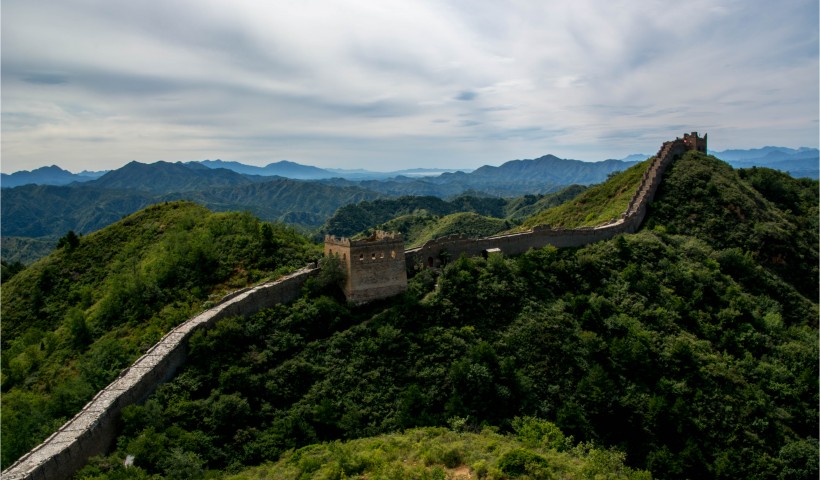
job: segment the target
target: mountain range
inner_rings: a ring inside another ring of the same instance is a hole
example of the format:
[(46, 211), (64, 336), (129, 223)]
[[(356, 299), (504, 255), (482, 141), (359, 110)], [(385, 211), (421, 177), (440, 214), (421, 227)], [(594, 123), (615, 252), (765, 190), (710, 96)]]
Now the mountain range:
[[(647, 155), (633, 155), (624, 160), (585, 162), (546, 155), (536, 159), (508, 161), (499, 166), (483, 166), (473, 171), (447, 171), (443, 169), (415, 169), (384, 173), (361, 170), (330, 170), (284, 161), (258, 167), (223, 160), (177, 163), (161, 161), (149, 164), (133, 161), (113, 171), (71, 173), (55, 165), (2, 176), (2, 193), (0, 234), (4, 240), (16, 240), (3, 243), (3, 259), (31, 261), (37, 258), (36, 249), (25, 248), (26, 256), (18, 258), (14, 245), (36, 245), (46, 254), (51, 241), (71, 230), (81, 234), (93, 232), (122, 217), (154, 203), (177, 200), (192, 200), (214, 211), (249, 211), (264, 220), (285, 222), (306, 232), (316, 232), (340, 207), (366, 200), (407, 196), (430, 196), (446, 199), (460, 196), (512, 198), (555, 193), (570, 185), (590, 185), (602, 182), (615, 172), (625, 170)], [(753, 150), (728, 150), (714, 155), (724, 157), (735, 167), (767, 166), (791, 172), (795, 176), (818, 178), (818, 149), (767, 147)], [(45, 242), (18, 242), (20, 238), (49, 240)]]
[[(534, 160), (513, 160), (497, 167), (485, 165), (474, 171), (468, 169), (418, 168), (386, 172), (379, 172), (360, 169), (326, 169), (285, 160), (269, 164), (263, 167), (249, 165), (234, 161), (214, 160), (194, 161), (176, 164), (196, 168), (202, 166), (219, 171), (225, 170), (248, 176), (272, 177), (276, 176), (300, 180), (342, 179), (358, 181), (397, 179), (402, 183), (407, 183), (407, 177), (441, 178), (435, 183), (459, 183), (446, 175), (476, 174), (474, 178), (497, 174), (501, 169), (510, 172), (530, 161), (538, 161), (540, 167), (552, 169), (558, 160), (572, 163), (561, 165), (562, 172), (551, 171), (555, 182), (562, 185), (574, 183), (597, 183), (603, 180), (577, 182), (575, 178), (560, 178), (567, 174), (562, 170), (568, 165), (574, 165), (571, 169), (577, 171), (592, 170), (605, 165), (616, 166), (620, 171), (623, 167), (648, 158), (645, 154), (632, 154), (619, 160), (605, 160), (601, 162), (590, 162), (562, 159), (552, 155), (546, 155)], [(817, 179), (820, 173), (818, 149), (803, 147), (796, 149), (784, 147), (769, 146), (756, 149), (733, 149), (712, 153), (736, 168), (748, 168), (754, 166), (762, 166), (786, 172), (795, 177), (804, 177)], [(112, 172), (108, 171), (87, 171), (72, 173), (55, 165), (29, 170), (24, 170), (9, 174), (0, 174), (0, 188), (10, 188), (29, 184), (48, 185), (65, 185), (92, 181)], [(145, 165), (138, 162), (131, 162), (119, 170), (124, 174), (137, 169), (139, 165)], [(532, 178), (525, 173), (519, 179), (527, 181)], [(161, 165), (176, 165), (168, 162), (159, 161)], [(407, 192), (395, 192), (400, 195)], [(224, 181), (230, 183), (230, 178)]]

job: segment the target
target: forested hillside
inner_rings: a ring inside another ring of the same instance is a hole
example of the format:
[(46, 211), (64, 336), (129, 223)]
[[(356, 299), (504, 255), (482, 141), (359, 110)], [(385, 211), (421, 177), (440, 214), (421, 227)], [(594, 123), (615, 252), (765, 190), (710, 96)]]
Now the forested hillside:
[[(358, 448), (342, 444), (291, 451), (310, 444), (379, 435), (415, 427), (448, 426), (459, 442), (489, 426), (505, 433), (516, 430), (516, 416), (551, 422), (570, 440), (520, 459), (521, 469), (508, 470), (501, 457), (490, 457), (481, 465), (466, 446), (453, 448), (447, 460), (438, 455), (426, 465), (465, 469), (476, 476), (548, 478), (568, 474), (549, 463), (548, 471), (526, 470), (543, 464), (543, 457), (584, 442), (624, 452), (627, 466), (648, 470), (657, 478), (817, 478), (818, 335), (817, 270), (803, 271), (808, 286), (798, 285), (767, 252), (783, 252), (783, 266), (795, 258), (816, 258), (817, 231), (807, 217), (818, 183), (794, 181), (766, 171), (737, 173), (711, 157), (690, 153), (667, 173), (668, 188), (661, 190), (643, 231), (575, 249), (542, 248), (514, 258), (458, 258), (440, 271), (426, 270), (412, 278), (405, 295), (359, 307), (345, 305), (333, 284), (312, 283), (299, 301), (262, 312), (246, 320), (230, 319), (192, 337), (189, 363), (143, 405), (125, 410), (123, 434), (112, 456), (94, 461), (84, 473), (99, 478), (145, 478), (151, 474), (173, 479), (183, 470), (192, 478), (240, 471), (243, 467), (283, 458), (283, 468), (296, 465), (284, 478), (319, 478), (364, 475), (370, 460), (386, 454), (376, 439)], [(746, 228), (768, 235), (757, 239), (733, 234)], [(766, 233), (791, 228), (796, 235), (773, 236)], [(124, 469), (121, 461), (133, 454), (135, 467)], [(712, 228), (694, 228), (698, 220)], [(419, 440), (419, 452), (429, 444)]]
[(537, 212), (554, 207), (570, 200), (585, 190), (582, 186), (572, 185), (556, 193), (505, 198), (465, 195), (446, 200), (430, 196), (423, 197), (409, 196), (392, 199), (380, 199), (342, 206), (327, 221), (322, 229), (322, 233), (350, 237), (372, 229), (379, 229), (397, 231), (403, 234), (407, 245), (414, 245), (423, 239), (436, 238), (436, 235), (459, 232), (447, 230), (454, 220), (449, 215), (463, 213), (472, 213), (485, 219), (479, 228), (468, 228), (461, 232), (469, 236), (482, 236), (494, 234), (506, 229)]
[(761, 265), (774, 272), (812, 301), (818, 300), (818, 206), (820, 202), (817, 180), (795, 179), (784, 173), (766, 168), (758, 168), (735, 170), (715, 158), (689, 154), (672, 165), (667, 179), (661, 184), (656, 201), (651, 207), (652, 213), (648, 225), (658, 224), (667, 226), (671, 232), (695, 236), (720, 249), (738, 247)]
[(231, 213), (215, 214), (191, 203), (175, 202), (147, 208), (91, 235), (79, 236), (71, 232), (60, 240), (61, 248), (3, 282), (2, 325), (2, 463), (5, 467), (49, 435), (104, 386), (167, 331), (227, 292), (299, 267), (318, 256), (319, 248), (283, 225), (262, 223), (248, 214)]

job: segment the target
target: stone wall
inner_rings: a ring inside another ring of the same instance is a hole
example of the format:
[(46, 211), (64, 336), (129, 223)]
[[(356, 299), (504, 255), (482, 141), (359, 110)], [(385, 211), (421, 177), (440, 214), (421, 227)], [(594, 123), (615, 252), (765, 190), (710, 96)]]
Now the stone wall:
[(706, 152), (706, 135), (702, 138), (698, 137), (696, 131), (691, 134), (684, 134), (684, 138), (664, 143), (643, 175), (640, 182), (623, 215), (617, 220), (610, 223), (594, 227), (585, 227), (573, 229), (551, 228), (547, 226), (537, 226), (526, 232), (480, 238), (468, 238), (463, 236), (453, 235), (432, 240), (417, 248), (406, 250), (405, 257), (408, 270), (412, 271), (422, 268), (440, 266), (443, 260), (442, 253), (453, 259), (463, 255), (476, 256), (491, 248), (497, 248), (507, 255), (521, 254), (532, 248), (541, 248), (548, 245), (559, 247), (576, 247), (611, 238), (620, 233), (634, 233), (641, 226), (647, 211), (647, 205), (652, 201), (666, 169), (673, 161), (687, 151), (692, 150)]
[(143, 400), (155, 390), (158, 385), (172, 378), (175, 372), (186, 360), (188, 339), (198, 329), (211, 327), (220, 319), (233, 316), (247, 316), (280, 303), (285, 303), (295, 300), (300, 294), (302, 286), (307, 279), (318, 272), (317, 268), (307, 267), (281, 279), (237, 292), (226, 297), (216, 306), (185, 322), (169, 332), (131, 366), (123, 371), (118, 378), (96, 395), (80, 412), (42, 443), (1, 473), (4, 480), (28, 479), (44, 480), (67, 479), (87, 462), (88, 458), (108, 451), (116, 437), (119, 414), (123, 408)]
[(347, 300), (354, 303), (362, 303), (381, 298), (385, 298), (403, 292), (407, 287), (407, 276), (402, 235), (377, 231), (370, 238), (355, 240), (328, 235), (325, 239), (325, 256), (334, 255), (340, 258), (346, 272), (344, 290)]

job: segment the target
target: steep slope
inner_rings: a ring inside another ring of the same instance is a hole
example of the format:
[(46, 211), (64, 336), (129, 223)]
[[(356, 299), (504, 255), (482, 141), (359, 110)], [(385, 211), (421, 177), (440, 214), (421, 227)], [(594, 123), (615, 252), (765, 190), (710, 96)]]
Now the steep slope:
[(635, 165), (622, 172), (611, 175), (605, 182), (591, 187), (570, 201), (553, 208), (541, 211), (523, 220), (522, 225), (515, 230), (523, 230), (531, 228), (537, 225), (547, 225), (570, 228), (600, 225), (619, 218), (626, 210), (628, 204), (640, 184), (641, 177), (650, 164), (651, 159)]
[(327, 297), (308, 297), (243, 320), (227, 320), (191, 340), (190, 361), (176, 379), (162, 386), (145, 405), (130, 409), (125, 416), (124, 434), (113, 457), (100, 464), (112, 466), (132, 454), (137, 467), (149, 474), (162, 473), (182, 454), (209, 470), (274, 461), (291, 449), (318, 442), (365, 437), (420, 426), (458, 425), (470, 431), (489, 424), (508, 431), (517, 416), (532, 415), (551, 421), (577, 440), (624, 451), (628, 466), (648, 469), (658, 478), (731, 478), (776, 477), (785, 472), (809, 469), (816, 452), (818, 384), (816, 319), (817, 307), (773, 275), (749, 262), (742, 271), (732, 250), (718, 251), (693, 237), (643, 232), (575, 249), (538, 249), (514, 259), (458, 259), (435, 275), (430, 271), (412, 278), (407, 294), (393, 301), (354, 308)]
[(668, 176), (658, 190), (656, 200), (651, 206), (648, 225), (661, 224), (672, 232), (684, 233), (707, 241), (716, 248), (737, 248), (749, 254), (760, 264), (773, 271), (807, 297), (816, 301), (818, 297), (818, 202), (818, 184), (816, 180), (798, 180), (774, 170), (760, 168), (736, 171), (722, 161), (705, 155), (688, 154), (671, 166)]
[(201, 206), (180, 202), (150, 207), (60, 249), (22, 271), (3, 284), (2, 320), (2, 463), (4, 467), (45, 438), (163, 334), (197, 310), (213, 295), (244, 286), (278, 272), (302, 266), (318, 254), (318, 248), (283, 226), (264, 224), (247, 214), (212, 214)]

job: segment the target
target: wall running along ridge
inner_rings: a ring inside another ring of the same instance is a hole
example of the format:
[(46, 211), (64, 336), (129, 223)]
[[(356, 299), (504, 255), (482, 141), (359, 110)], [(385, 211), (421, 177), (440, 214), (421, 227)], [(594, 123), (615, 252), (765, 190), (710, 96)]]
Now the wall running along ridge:
[[(117, 379), (100, 392), (76, 415), (42, 443), (23, 456), (1, 474), (3, 480), (31, 479), (36, 480), (67, 479), (86, 464), (89, 457), (107, 452), (116, 437), (119, 414), (125, 407), (144, 400), (162, 383), (170, 379), (187, 358), (187, 341), (194, 332), (202, 328), (209, 328), (221, 319), (233, 316), (247, 316), (280, 303), (286, 303), (297, 299), (305, 281), (320, 270), (315, 267), (307, 267), (281, 279), (237, 292), (224, 297), (220, 304), (183, 323), (169, 332), (131, 366), (124, 370)], [(528, 232), (475, 239), (452, 235), (428, 242), (421, 247), (404, 251), (404, 260), (409, 268), (440, 265), (440, 255), (444, 250), (454, 259), (462, 254), (479, 255), (491, 248), (497, 248), (507, 255), (521, 254), (530, 249), (553, 245), (557, 247), (573, 247), (611, 238), (620, 233), (634, 233), (646, 215), (647, 204), (652, 201), (665, 170), (674, 159), (691, 149), (706, 153), (706, 135), (702, 139), (694, 132), (663, 145), (642, 178), (639, 187), (621, 218), (603, 226), (574, 229), (554, 229), (547, 226), (537, 226)], [(397, 237), (396, 256), (382, 262), (381, 254), (374, 258), (371, 246), (357, 254), (369, 253), (374, 268), (367, 271), (358, 284), (361, 291), (352, 290), (355, 299), (365, 301), (399, 293), (393, 284), (387, 290), (373, 283), (379, 264), (387, 268), (385, 275), (401, 282), (401, 276), (395, 268), (395, 264), (401, 265), (401, 236), (388, 238), (374, 238), (380, 253), (386, 245), (391, 249)], [(347, 254), (346, 263), (349, 273), (351, 260), (359, 261)], [(335, 247), (345, 247), (343, 238)], [(347, 248), (358, 246), (348, 243)]]
[(641, 181), (626, 210), (619, 219), (604, 225), (571, 229), (553, 228), (544, 225), (535, 227), (526, 232), (480, 238), (469, 238), (459, 235), (443, 237), (427, 242), (423, 246), (405, 251), (405, 258), (408, 270), (413, 271), (421, 268), (442, 266), (442, 252), (452, 259), (456, 259), (463, 254), (467, 256), (477, 256), (493, 248), (498, 248), (506, 255), (515, 255), (524, 253), (532, 248), (540, 248), (550, 245), (558, 247), (576, 247), (611, 238), (620, 233), (635, 233), (645, 218), (648, 203), (652, 201), (666, 169), (674, 160), (689, 150), (695, 150), (706, 153), (706, 135), (700, 139), (695, 131), (671, 142), (665, 142), (642, 177)]
[(132, 365), (123, 371), (118, 378), (101, 391), (76, 415), (42, 443), (18, 460), (1, 474), (4, 480), (30, 479), (35, 480), (67, 479), (86, 464), (87, 460), (92, 456), (106, 453), (117, 436), (117, 420), (123, 408), (143, 400), (155, 390), (157, 386), (172, 378), (175, 372), (187, 359), (188, 338), (197, 330), (211, 327), (221, 319), (234, 316), (247, 316), (280, 303), (290, 302), (299, 297), (303, 283), (319, 270), (314, 267), (306, 267), (283, 278), (231, 294), (222, 299), (221, 303), (178, 326), (169, 332)]

